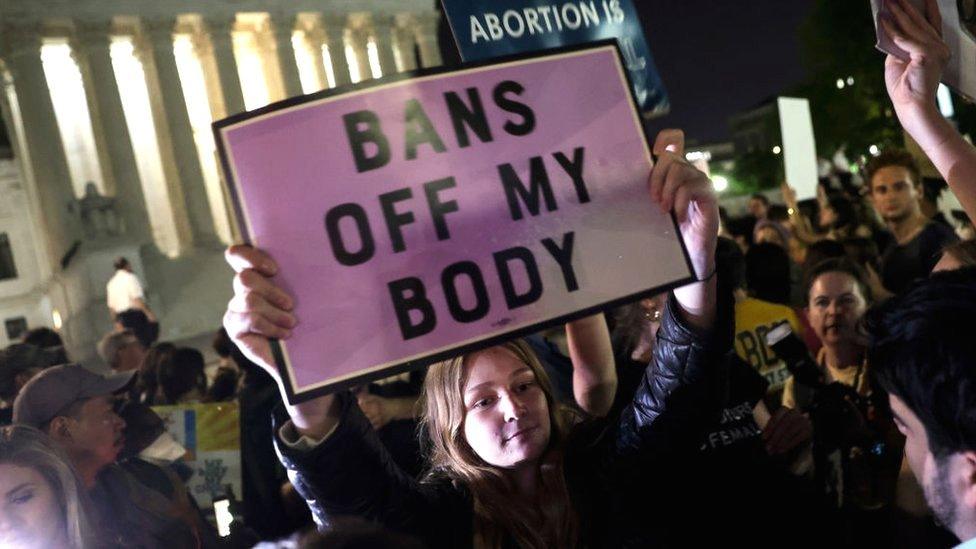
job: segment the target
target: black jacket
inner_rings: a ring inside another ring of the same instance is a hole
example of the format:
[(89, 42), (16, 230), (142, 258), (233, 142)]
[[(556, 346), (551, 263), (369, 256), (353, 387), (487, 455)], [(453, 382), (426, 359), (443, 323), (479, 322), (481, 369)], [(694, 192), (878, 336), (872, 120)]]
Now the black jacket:
[[(579, 516), (582, 529), (582, 543), (589, 547), (612, 546), (642, 546), (653, 540), (653, 519), (637, 503), (649, 494), (633, 493), (634, 477), (669, 473), (663, 463), (697, 449), (697, 436), (707, 418), (702, 412), (712, 393), (712, 370), (731, 345), (731, 316), (723, 313), (710, 335), (696, 333), (681, 321), (673, 295), (662, 320), (652, 362), (647, 368), (631, 403), (615, 419), (594, 420), (577, 425), (567, 440), (565, 452), (565, 473), (573, 504)], [(307, 501), (319, 526), (326, 527), (337, 517), (354, 515), (373, 520), (393, 530), (415, 536), (433, 548), (471, 547), (473, 539), (472, 495), (461, 485), (434, 476), (420, 482), (404, 474), (393, 463), (363, 414), (349, 395), (337, 395), (341, 405), (341, 419), (335, 431), (321, 444), (304, 452), (281, 442), (278, 424), (275, 428), (276, 449), (296, 489)]]

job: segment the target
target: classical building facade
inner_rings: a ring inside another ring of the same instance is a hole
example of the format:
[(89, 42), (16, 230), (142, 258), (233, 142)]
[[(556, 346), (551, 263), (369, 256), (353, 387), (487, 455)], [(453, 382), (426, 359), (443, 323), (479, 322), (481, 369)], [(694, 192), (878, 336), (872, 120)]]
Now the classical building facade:
[(222, 263), (222, 247), (238, 239), (236, 225), (216, 157), (210, 124), (215, 120), (293, 96), (442, 63), (437, 41), (438, 14), (433, 0), (127, 0), (4, 0), (0, 5), (0, 108), (12, 151), (0, 156), (0, 320), (0, 346), (17, 336), (23, 326), (52, 326), (60, 330), (73, 356), (83, 359), (93, 356), (93, 344), (110, 325), (103, 292), (115, 256), (126, 255), (148, 287), (150, 305), (160, 314), (164, 339), (189, 338), (215, 329), (231, 291), (229, 270)]

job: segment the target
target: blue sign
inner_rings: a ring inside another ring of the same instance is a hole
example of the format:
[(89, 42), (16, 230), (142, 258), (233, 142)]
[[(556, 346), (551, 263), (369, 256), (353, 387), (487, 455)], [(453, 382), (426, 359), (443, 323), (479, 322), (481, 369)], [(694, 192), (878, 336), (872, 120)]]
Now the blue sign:
[(654, 63), (632, 0), (579, 0), (567, 2), (545, 3), (538, 0), (442, 0), (446, 14), (463, 60), (474, 61), (612, 38), (618, 41), (638, 104), (647, 117), (666, 113), (669, 108), (668, 97)]

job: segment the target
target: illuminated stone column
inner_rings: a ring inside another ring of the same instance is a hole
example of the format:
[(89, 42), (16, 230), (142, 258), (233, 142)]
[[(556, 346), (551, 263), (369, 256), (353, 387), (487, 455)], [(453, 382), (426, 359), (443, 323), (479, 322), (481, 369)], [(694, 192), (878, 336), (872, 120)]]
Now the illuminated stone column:
[(176, 50), (179, 68), (188, 81), (182, 82), (195, 143), (200, 161), (207, 198), (217, 237), (224, 244), (231, 244), (238, 238), (233, 228), (234, 219), (230, 213), (229, 202), (221, 177), (211, 125), (213, 121), (226, 117), (227, 113), (211, 40), (200, 24), (190, 24), (185, 26), (184, 38), (189, 38), (193, 59), (188, 59), (178, 46)]
[(373, 36), (376, 47), (382, 75), (385, 76), (396, 74), (398, 71), (393, 51), (394, 43), (395, 22), (393, 15), (381, 14), (374, 14), (372, 18)]
[(319, 90), (330, 88), (327, 74), (325, 68), (322, 50), (323, 46), (326, 42), (325, 34), (319, 22), (320, 17), (316, 16), (311, 18), (307, 17), (303, 17), (301, 27), (304, 33), (305, 42), (311, 56), (317, 80), (319, 84)]
[(79, 240), (82, 234), (79, 217), (72, 207), (75, 198), (64, 150), (41, 59), (42, 36), (39, 28), (28, 26), (5, 26), (0, 29), (0, 45), (7, 67), (11, 74), (24, 125), (24, 135), (42, 214), (42, 221), (45, 231), (48, 258), (51, 266), (56, 268), (74, 241)]
[(13, 86), (12, 77), (2, 58), (2, 48), (0, 48), (0, 121), (6, 128), (13, 154), (19, 166), (24, 194), (27, 199), (28, 212), (30, 223), (29, 231), (36, 246), (32, 251), (37, 265), (39, 280), (46, 280), (53, 272), (52, 265), (48, 255), (49, 239), (42, 221), (44, 217), (43, 210), (38, 197), (38, 190), (30, 159), (30, 154), (25, 143), (21, 113)]
[(291, 15), (282, 15), (276, 14), (272, 16), (271, 26), (274, 36), (277, 59), (286, 97), (291, 97), (302, 95), (302, 88), (297, 66), (295, 53), (292, 40), (295, 18)]
[(415, 35), (419, 49), (421, 66), (426, 68), (440, 66), (443, 62), (438, 43), (438, 30), (439, 14), (435, 12), (427, 13), (415, 15)]
[(373, 77), (368, 54), (368, 31), (361, 25), (357, 25), (347, 30), (347, 43), (351, 48), (358, 69), (360, 82), (372, 79)]
[(112, 194), (116, 195), (119, 213), (123, 219), (127, 235), (138, 241), (148, 240), (151, 236), (142, 188), (110, 53), (112, 24), (107, 22), (86, 22), (78, 25), (75, 35), (77, 48), (72, 49), (80, 67), (90, 105), (93, 129), (98, 145), (104, 144), (107, 160), (102, 166), (103, 174), (113, 174), (115, 183)]
[(206, 29), (212, 49), (212, 53), (216, 66), (216, 73), (220, 86), (224, 109), (224, 115), (228, 116), (245, 111), (242, 89), (235, 57), (232, 32), (233, 32), (236, 19), (234, 15), (222, 17), (207, 17), (205, 21)]
[(326, 42), (328, 46), (333, 72), (337, 86), (345, 85), (350, 83), (350, 73), (345, 53), (345, 35), (347, 24), (347, 17), (343, 16), (328, 15), (324, 15), (321, 19), (326, 35)]
[[(76, 25), (73, 30), (68, 32), (71, 59), (77, 66), (82, 79), (82, 84), (87, 105), (94, 144), (102, 179), (101, 183), (104, 194), (113, 196), (117, 193), (114, 171), (104, 131), (102, 118), (99, 113), (99, 103), (97, 95), (94, 91), (93, 79), (87, 56), (83, 52), (87, 45), (83, 43), (90, 37), (81, 26)], [(103, 25), (101, 32), (103, 36), (108, 32), (108, 25)]]
[(396, 48), (399, 53), (400, 65), (399, 70), (404, 71), (412, 71), (418, 68), (418, 63), (415, 46), (416, 46), (416, 37), (413, 29), (414, 23), (412, 16), (401, 14), (396, 17), (396, 25), (394, 34), (396, 41)]
[(172, 210), (181, 252), (191, 246), (194, 240), (204, 244), (216, 243), (216, 239), (206, 197), (200, 163), (192, 133), (174, 54), (173, 35), (175, 19), (156, 19), (142, 22), (151, 44), (137, 48), (145, 71), (163, 168), (167, 185), (168, 205)]

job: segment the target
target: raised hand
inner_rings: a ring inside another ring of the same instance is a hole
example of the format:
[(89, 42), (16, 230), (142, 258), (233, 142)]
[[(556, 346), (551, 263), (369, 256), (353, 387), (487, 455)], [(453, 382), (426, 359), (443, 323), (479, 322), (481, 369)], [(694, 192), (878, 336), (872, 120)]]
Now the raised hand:
[(291, 311), (294, 305), (293, 299), (273, 283), (272, 278), (277, 272), (277, 265), (267, 254), (260, 250), (246, 245), (236, 245), (226, 249), (225, 258), (236, 274), (233, 281), (234, 293), (223, 319), (224, 326), (231, 338), (238, 346), (248, 359), (264, 368), (274, 379), (280, 380), (271, 352), (269, 338), (287, 339), (297, 322)]
[[(259, 365), (278, 383), (283, 401), (287, 402), (287, 396), (272, 355), (269, 338), (286, 339), (291, 336), (291, 331), (298, 323), (293, 313), (294, 299), (274, 284), (272, 277), (279, 271), (276, 263), (264, 251), (245, 245), (236, 245), (226, 249), (225, 258), (236, 273), (233, 283), (234, 294), (224, 315), (223, 324), (231, 339), (251, 361)], [(320, 438), (330, 431), (338, 420), (334, 416), (334, 395), (326, 395), (295, 405), (285, 406), (299, 434)]]
[(668, 129), (660, 132), (655, 142), (653, 150), (658, 159), (650, 174), (649, 187), (651, 198), (665, 212), (673, 210), (696, 276), (701, 281), (676, 289), (674, 293), (687, 321), (696, 327), (705, 330), (710, 329), (715, 317), (716, 307), (715, 261), (719, 224), (718, 202), (711, 182), (708, 177), (684, 159), (684, 133), (680, 130)]
[(938, 7), (937, 0), (926, 0), (924, 15), (905, 0), (886, 0), (886, 5), (889, 9), (890, 17), (881, 17), (880, 24), (896, 44), (909, 55), (907, 60), (888, 54), (885, 65), (885, 77), (887, 90), (898, 115), (903, 124), (911, 124), (919, 114), (936, 114), (936, 95), (940, 80), (951, 56), (950, 50), (942, 38), (942, 22)]
[(950, 58), (950, 51), (942, 37), (942, 23), (937, 0), (926, 0), (924, 15), (904, 0), (886, 0), (891, 15), (880, 22), (898, 47), (907, 52), (909, 59), (903, 60), (891, 55), (886, 59), (885, 74), (887, 89), (900, 123), (918, 144), (945, 180), (970, 217), (976, 216), (976, 149), (964, 139), (955, 127), (941, 115), (936, 104), (938, 85)]
[(665, 129), (658, 134), (653, 150), (658, 159), (652, 170), (649, 182), (651, 198), (664, 211), (674, 210), (681, 233), (699, 278), (708, 277), (712, 270), (719, 226), (718, 202), (711, 182), (705, 174), (684, 159), (684, 133), (677, 129)]

